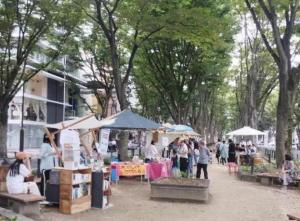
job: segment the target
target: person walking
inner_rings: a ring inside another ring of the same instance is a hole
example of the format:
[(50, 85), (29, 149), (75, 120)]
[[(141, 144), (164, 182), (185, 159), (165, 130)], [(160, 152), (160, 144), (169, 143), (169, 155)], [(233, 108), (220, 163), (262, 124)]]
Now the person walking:
[(178, 150), (180, 166), (180, 170), (184, 177), (188, 176), (187, 175), (188, 165), (188, 148), (184, 140), (183, 139), (180, 143), (180, 146)]
[(210, 152), (203, 141), (200, 141), (199, 144), (199, 158), (197, 163), (197, 167), (196, 178), (199, 178), (200, 180), (201, 174), (201, 170), (203, 169), (204, 174), (204, 178), (207, 179), (208, 179), (208, 173), (207, 168), (210, 155)]
[(228, 148), (225, 142), (225, 140), (223, 140), (222, 144), (220, 146), (220, 151), (221, 161), (222, 165), (225, 165), (227, 163), (228, 153)]
[(228, 141), (229, 142), (228, 155), (228, 163), (229, 173), (231, 173), (231, 168), (234, 168), (234, 171), (237, 172), (236, 169), (237, 169), (236, 160), (236, 147), (234, 143), (230, 138)]
[(219, 138), (218, 141), (216, 145), (216, 158), (219, 165), (220, 162), (220, 151), (221, 141)]

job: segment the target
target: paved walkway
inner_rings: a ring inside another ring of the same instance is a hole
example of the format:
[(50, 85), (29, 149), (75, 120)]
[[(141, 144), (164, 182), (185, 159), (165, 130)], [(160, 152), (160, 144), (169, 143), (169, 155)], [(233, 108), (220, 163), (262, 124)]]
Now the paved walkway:
[(93, 209), (84, 213), (72, 215), (63, 215), (58, 213), (56, 209), (44, 209), (43, 216), (44, 220), (54, 221), (63, 220), (80, 220), (123, 221), (134, 221), (138, 220), (149, 221), (166, 221), (170, 220), (175, 221), (197, 221), (201, 220), (208, 221), (273, 221), (288, 220), (285, 213), (300, 211), (300, 190), (282, 190), (277, 187), (266, 187), (259, 184), (239, 181), (234, 175), (229, 175), (225, 167), (215, 164), (209, 166), (209, 174), (211, 181), (210, 194), (211, 192), (211, 199), (209, 203), (204, 204), (158, 201), (149, 200), (150, 192), (150, 186), (146, 183), (142, 183), (132, 180), (127, 180), (121, 181), (118, 185), (113, 187), (113, 196), (111, 201), (114, 207), (104, 210)]

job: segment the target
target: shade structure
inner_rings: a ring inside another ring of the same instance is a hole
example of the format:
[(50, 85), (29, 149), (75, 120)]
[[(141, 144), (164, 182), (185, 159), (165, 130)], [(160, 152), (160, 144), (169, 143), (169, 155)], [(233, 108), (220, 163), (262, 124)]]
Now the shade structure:
[(94, 115), (89, 115), (79, 118), (71, 120), (63, 121), (59, 123), (53, 124), (48, 124), (44, 127), (57, 129), (61, 130), (66, 129), (92, 129), (99, 128), (122, 129), (158, 129), (163, 127), (155, 122), (143, 117), (128, 110), (123, 111), (100, 121), (96, 119)]
[(78, 118), (76, 118), (76, 119), (64, 121), (54, 124), (49, 124), (45, 125), (45, 127), (50, 128), (59, 129), (57, 130), (70, 129), (92, 129), (97, 128), (101, 125), (99, 120), (97, 120), (93, 114)]
[(163, 126), (153, 121), (134, 113), (128, 110), (124, 110), (124, 111), (109, 117), (99, 122), (101, 124), (100, 128), (119, 129), (125, 129), (123, 130), (130, 129), (143, 129), (147, 130), (158, 129), (162, 127)]
[(266, 134), (260, 131), (247, 126), (244, 127), (236, 130), (235, 130), (227, 134), (229, 136), (254, 136), (262, 135)]
[(179, 125), (172, 125), (170, 129), (172, 131), (179, 131), (184, 132), (182, 131), (186, 132), (190, 131), (191, 133), (193, 130), (194, 129), (186, 125), (177, 124)]
[(199, 134), (194, 131), (166, 131), (165, 134), (175, 135), (179, 136), (183, 135), (195, 137), (200, 137), (200, 134)]

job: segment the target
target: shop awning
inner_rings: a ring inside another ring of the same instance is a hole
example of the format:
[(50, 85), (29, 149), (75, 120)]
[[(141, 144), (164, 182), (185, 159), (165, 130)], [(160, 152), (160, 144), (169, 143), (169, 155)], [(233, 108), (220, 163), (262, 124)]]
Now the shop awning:
[(144, 129), (148, 130), (153, 129), (158, 129), (162, 127), (161, 125), (153, 121), (134, 113), (128, 110), (124, 110), (124, 111), (109, 117), (101, 121), (100, 120), (101, 126), (99, 127), (103, 128), (116, 129)]
[(44, 127), (53, 128), (61, 130), (66, 129), (92, 129), (99, 128), (122, 129), (158, 129), (163, 127), (155, 122), (143, 117), (128, 110), (123, 111), (100, 121), (96, 119), (94, 115), (90, 115), (72, 120), (64, 121), (59, 123), (53, 124), (48, 124)]
[(71, 120), (64, 121), (54, 124), (48, 124), (44, 126), (47, 128), (52, 128), (60, 130), (67, 129), (91, 129), (98, 128), (100, 124), (98, 123), (101, 122), (97, 120), (93, 114), (78, 118)]

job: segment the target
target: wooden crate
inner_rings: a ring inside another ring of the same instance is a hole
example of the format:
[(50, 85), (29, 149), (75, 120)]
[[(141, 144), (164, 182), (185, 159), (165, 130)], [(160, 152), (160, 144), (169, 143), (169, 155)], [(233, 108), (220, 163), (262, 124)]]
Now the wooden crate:
[(209, 180), (198, 179), (178, 178), (162, 178), (155, 181), (151, 182), (151, 198), (156, 198), (176, 200), (182, 200), (203, 201), (208, 201), (209, 197)]
[[(59, 209), (61, 213), (68, 214), (72, 214), (82, 212), (87, 210), (91, 208), (91, 202), (90, 187), (89, 185), (88, 195), (83, 196), (79, 198), (73, 199), (72, 198), (72, 191), (74, 186), (78, 185), (78, 183), (73, 183), (73, 174), (79, 173), (80, 174), (87, 174), (91, 177), (91, 168), (84, 169), (80, 169), (72, 170), (59, 168), (60, 174), (60, 207)], [(91, 180), (86, 180), (88, 181), (80, 182), (80, 184), (81, 184), (85, 183), (90, 184)]]

